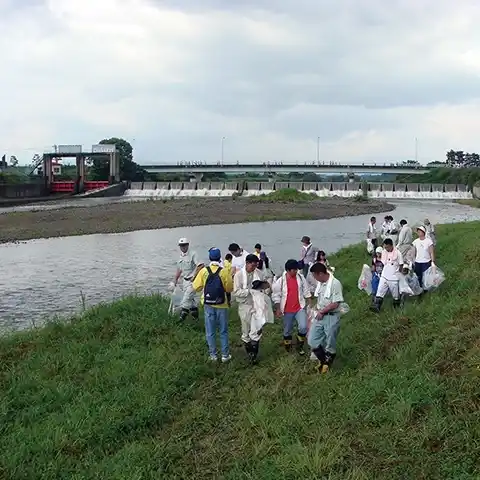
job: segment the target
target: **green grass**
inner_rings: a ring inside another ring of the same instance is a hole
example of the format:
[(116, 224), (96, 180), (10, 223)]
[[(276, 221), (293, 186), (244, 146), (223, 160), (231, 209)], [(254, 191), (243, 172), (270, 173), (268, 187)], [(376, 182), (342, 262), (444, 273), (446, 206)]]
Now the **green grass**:
[(233, 361), (228, 365), (208, 365), (202, 326), (193, 324), (178, 325), (166, 315), (166, 303), (161, 297), (130, 297), (109, 306), (98, 306), (67, 324), (51, 323), (42, 329), (16, 334), (0, 341), (0, 391), (1, 433), (0, 478), (11, 479), (267, 479), (392, 480), (418, 479), (467, 480), (479, 478), (480, 428), (480, 286), (478, 268), (480, 261), (479, 222), (438, 227), (438, 262), (447, 275), (447, 282), (421, 302), (411, 301), (403, 312), (394, 314), (387, 302), (383, 313), (377, 316), (368, 311), (368, 299), (356, 286), (361, 266), (367, 259), (363, 245), (346, 248), (330, 258), (352, 310), (342, 321), (336, 364), (328, 376), (316, 375), (309, 360), (286, 354), (280, 347), (281, 329), (278, 323), (265, 329), (260, 366), (248, 368), (239, 338), (240, 330), (237, 317), (233, 312), (230, 326)]
[(317, 195), (313, 193), (308, 193), (299, 191), (293, 188), (287, 188), (283, 189), (277, 190), (267, 194), (263, 194), (249, 198), (250, 203), (266, 203), (264, 202), (273, 203), (306, 203), (314, 201), (320, 199)]
[(456, 203), (469, 206), (476, 208), (480, 208), (480, 199), (474, 199), (476, 198), (472, 199), (462, 199), (456, 200)]

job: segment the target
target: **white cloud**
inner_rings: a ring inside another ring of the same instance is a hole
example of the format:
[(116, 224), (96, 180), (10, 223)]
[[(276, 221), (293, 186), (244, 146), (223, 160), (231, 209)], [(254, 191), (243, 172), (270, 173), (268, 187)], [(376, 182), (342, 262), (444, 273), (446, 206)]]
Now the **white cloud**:
[(419, 140), (420, 160), (443, 159), (446, 149), (476, 150), (476, 126), (480, 102), (480, 32), (477, 27), (480, 16), (480, 6), (476, 0), (381, 0), (359, 1), (269, 0), (234, 2), (230, 0), (172, 0), (168, 1), (142, 0), (30, 0), (23, 2), (0, 0), (0, 53), (1, 65), (0, 149), (27, 162), (35, 152), (50, 144), (81, 143), (87, 146), (105, 137), (122, 136), (132, 141), (139, 163), (157, 163), (181, 160), (218, 161), (221, 139), (225, 135), (225, 159), (235, 161), (315, 161), (317, 136), (321, 137), (321, 157), (327, 161), (359, 162), (400, 160), (413, 157), (415, 135)]

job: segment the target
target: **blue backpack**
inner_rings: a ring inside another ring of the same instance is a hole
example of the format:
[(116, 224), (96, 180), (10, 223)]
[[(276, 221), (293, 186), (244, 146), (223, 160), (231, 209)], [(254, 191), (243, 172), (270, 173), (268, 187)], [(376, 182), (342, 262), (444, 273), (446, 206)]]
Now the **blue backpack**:
[(208, 274), (208, 276), (205, 282), (204, 291), (204, 305), (220, 305), (224, 303), (226, 298), (225, 291), (221, 278), (219, 275), (222, 268), (220, 267), (213, 273), (210, 267), (206, 267)]

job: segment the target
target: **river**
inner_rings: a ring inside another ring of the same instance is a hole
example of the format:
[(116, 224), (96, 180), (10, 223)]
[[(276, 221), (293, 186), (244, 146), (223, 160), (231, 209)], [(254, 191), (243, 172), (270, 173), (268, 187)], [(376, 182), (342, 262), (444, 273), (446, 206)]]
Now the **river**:
[[(65, 316), (80, 311), (85, 300), (87, 307), (103, 301), (110, 301), (130, 293), (151, 293), (165, 290), (173, 275), (178, 254), (177, 242), (179, 237), (189, 237), (192, 247), (204, 258), (209, 247), (219, 246), (224, 254), (229, 243), (236, 242), (250, 251), (258, 241), (272, 258), (274, 268), (279, 271), (287, 258), (298, 258), (300, 251), (300, 238), (304, 235), (310, 235), (314, 244), (328, 253), (332, 253), (345, 246), (363, 240), (370, 215), (324, 220), (285, 222), (273, 222), (180, 228), (140, 231), (118, 234), (103, 234), (34, 240), (17, 244), (0, 244), (0, 258), (2, 269), (0, 284), (2, 295), (0, 302), (0, 330), (7, 331), (27, 328), (55, 315)], [(449, 223), (480, 219), (480, 210), (444, 201), (434, 202), (402, 201), (396, 203), (397, 209), (391, 213), (397, 221), (405, 217), (411, 225), (429, 218), (432, 223)], [(380, 223), (385, 215), (377, 214)], [(361, 265), (354, 266), (360, 271)]]

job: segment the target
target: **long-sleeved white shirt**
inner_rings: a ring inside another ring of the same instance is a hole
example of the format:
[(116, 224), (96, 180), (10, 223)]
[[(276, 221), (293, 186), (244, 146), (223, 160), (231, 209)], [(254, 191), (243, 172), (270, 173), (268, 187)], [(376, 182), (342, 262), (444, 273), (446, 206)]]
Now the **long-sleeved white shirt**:
[[(273, 285), (272, 290), (272, 302), (276, 305), (280, 305), (281, 312), (283, 312), (285, 307), (287, 296), (287, 281), (286, 277), (287, 273), (285, 271), (281, 277), (277, 279)], [(311, 293), (310, 288), (305, 278), (301, 273), (297, 273), (297, 277), (299, 302), (301, 308), (304, 308), (306, 304), (305, 299), (311, 298), (312, 294)]]
[(413, 234), (412, 230), (410, 226), (406, 224), (407, 225), (403, 225), (399, 232), (397, 246), (406, 245), (411, 245), (413, 241)]

